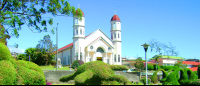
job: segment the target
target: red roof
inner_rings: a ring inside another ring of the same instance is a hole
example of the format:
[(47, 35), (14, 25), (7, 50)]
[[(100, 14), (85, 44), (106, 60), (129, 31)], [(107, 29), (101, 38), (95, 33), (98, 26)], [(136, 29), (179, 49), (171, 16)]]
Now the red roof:
[(198, 67), (190, 67), (192, 68), (188, 68), (191, 69), (193, 71), (197, 71)]
[[(82, 16), (84, 16), (84, 15), (83, 11), (79, 8), (77, 9), (80, 9), (82, 12)], [(76, 16), (78, 12), (76, 9)]]
[(115, 21), (120, 21), (120, 19), (116, 14), (111, 18), (111, 21), (117, 20)]
[(200, 62), (188, 61), (183, 61), (182, 64), (193, 65), (199, 65), (200, 63)]
[[(73, 42), (57, 50), (60, 51), (61, 51), (69, 47), (73, 46)], [(93, 32), (88, 35), (84, 37), (86, 38), (93, 33)], [(53, 52), (56, 53), (56, 51)]]

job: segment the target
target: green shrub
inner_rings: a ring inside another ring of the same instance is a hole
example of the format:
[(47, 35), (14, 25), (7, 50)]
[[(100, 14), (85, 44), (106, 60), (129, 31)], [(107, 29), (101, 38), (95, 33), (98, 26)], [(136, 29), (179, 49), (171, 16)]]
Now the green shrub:
[(151, 77), (151, 82), (156, 83), (158, 83), (158, 80), (157, 75), (158, 71), (162, 71), (163, 75), (162, 74), (163, 79), (161, 79), (161, 82), (167, 81), (166, 80), (168, 73), (166, 73), (166, 71), (162, 69), (157, 69), (159, 70), (155, 71)]
[(154, 70), (156, 70), (160, 69), (160, 66), (156, 64), (154, 66), (153, 64)]
[(51, 65), (56, 66), (56, 61), (54, 60), (52, 60)]
[(189, 80), (195, 80), (196, 78), (196, 77), (195, 74), (196, 76), (195, 72), (194, 74), (192, 70), (188, 68), (184, 68), (184, 72), (189, 75), (188, 81)]
[(178, 67), (176, 66), (159, 66), (166, 71), (172, 69), (178, 69)]
[(16, 70), (13, 65), (10, 61), (2, 60), (0, 62), (0, 85), (16, 85)]
[(200, 79), (200, 64), (198, 67), (197, 73), (198, 71), (198, 79)]
[(72, 67), (73, 69), (77, 68), (83, 64), (84, 64), (84, 62), (80, 60), (76, 60), (72, 63)]
[(115, 75), (114, 71), (112, 70), (110, 65), (101, 61), (92, 61), (87, 63), (86, 63), (78, 67), (78, 68), (76, 72), (70, 75), (64, 76), (59, 79), (59, 81), (64, 82), (68, 82), (70, 80), (74, 79), (75, 81), (75, 85), (124, 85), (124, 83), (127, 85), (131, 85), (132, 83), (124, 76), (119, 75)]
[(177, 76), (178, 76), (179, 71), (182, 71), (184, 73), (182, 68), (179, 68), (175, 70), (168, 75), (165, 82), (162, 83), (165, 85), (171, 84), (174, 85), (179, 85), (181, 84), (177, 81), (179, 80)]
[(17, 60), (22, 60), (29, 61), (29, 57), (28, 59), (25, 54), (20, 54), (17, 56)]
[(200, 85), (200, 80), (193, 80), (187, 83), (190, 83), (187, 85)]
[(154, 69), (153, 65), (147, 64), (148, 71), (149, 70), (153, 70)]
[[(146, 85), (146, 77), (144, 77), (141, 79), (140, 80), (144, 85)], [(150, 79), (148, 79), (148, 85), (150, 83)]]
[(124, 65), (110, 65), (110, 68), (113, 70), (117, 71), (128, 70), (128, 67)]
[(11, 58), (11, 54), (8, 48), (5, 44), (1, 43), (0, 44), (0, 61), (3, 60), (9, 60)]

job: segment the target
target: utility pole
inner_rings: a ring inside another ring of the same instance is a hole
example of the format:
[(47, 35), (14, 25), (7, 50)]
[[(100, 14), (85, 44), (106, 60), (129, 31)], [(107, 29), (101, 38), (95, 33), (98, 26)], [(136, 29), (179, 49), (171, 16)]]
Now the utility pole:
[(58, 71), (58, 24), (57, 22), (56, 35), (56, 48), (57, 46), (56, 52), (57, 50), (56, 55), (56, 71)]

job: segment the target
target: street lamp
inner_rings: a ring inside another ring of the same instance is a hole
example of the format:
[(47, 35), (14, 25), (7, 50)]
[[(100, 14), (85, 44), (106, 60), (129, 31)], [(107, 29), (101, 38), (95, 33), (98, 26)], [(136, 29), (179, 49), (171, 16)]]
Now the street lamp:
[(148, 85), (148, 81), (147, 72), (147, 57), (146, 57), (148, 46), (149, 46), (151, 45), (144, 43), (146, 44), (140, 45), (144, 47), (145, 53), (146, 66), (146, 85)]

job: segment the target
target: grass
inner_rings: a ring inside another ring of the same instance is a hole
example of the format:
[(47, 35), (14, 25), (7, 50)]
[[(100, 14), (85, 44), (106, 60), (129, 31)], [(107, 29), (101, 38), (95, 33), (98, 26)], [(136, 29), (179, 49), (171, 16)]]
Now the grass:
[[(56, 70), (55, 66), (49, 65), (47, 66), (41, 66), (39, 67), (43, 70), (54, 70), (55, 69)], [(58, 68), (58, 70), (70, 70), (70, 68), (68, 67), (64, 67), (62, 68)], [(73, 70), (73, 69), (72, 68), (72, 70)]]

